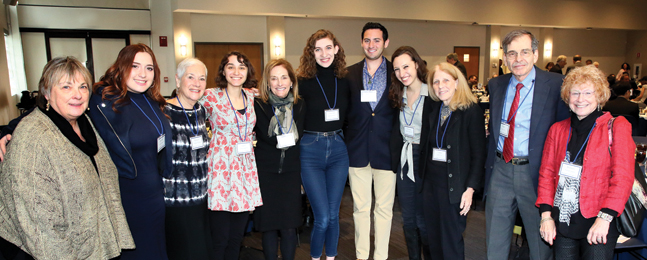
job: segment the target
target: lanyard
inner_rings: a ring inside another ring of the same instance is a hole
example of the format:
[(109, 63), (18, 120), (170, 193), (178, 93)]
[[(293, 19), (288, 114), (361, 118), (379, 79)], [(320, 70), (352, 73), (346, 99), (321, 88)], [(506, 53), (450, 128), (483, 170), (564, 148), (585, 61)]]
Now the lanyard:
[(338, 91), (337, 84), (337, 79), (335, 76), (335, 98), (333, 106), (331, 107), (328, 100), (323, 88), (318, 78), (318, 76), (315, 76), (316, 79), (322, 91), (324, 97), (326, 101), (327, 105), (329, 108), (330, 109), (334, 109), (332, 108), (336, 107), (337, 97), (337, 89)]
[[(419, 95), (418, 101), (414, 110), (412, 114), (411, 122), (409, 123), (407, 123), (406, 114), (404, 110), (402, 111), (404, 120), (406, 125), (409, 126), (412, 124), (415, 116), (415, 114), (417, 110), (418, 106), (423, 98), (423, 96), (421, 95)], [(403, 100), (404, 102), (404, 99)]]
[[(591, 129), (587, 137), (582, 146), (575, 157), (574, 156), (572, 161), (566, 159), (569, 163), (573, 164), (581, 152), (584, 147), (587, 143), (591, 134), (597, 123), (596, 121)], [(567, 141), (566, 150), (567, 152), (568, 148), (568, 143), (570, 142), (572, 127), (570, 127), (569, 130), (569, 136)]]
[(193, 130), (193, 126), (192, 126), (189, 118), (183, 106), (178, 97), (176, 97), (177, 100), (180, 105), (187, 120), (188, 125), (189, 123), (189, 128), (191, 132), (194, 136), (197, 136), (199, 133), (198, 125), (198, 121), (197, 110), (194, 112), (196, 115), (196, 129), (195, 133)]
[(450, 111), (450, 113), (445, 123), (446, 123), (445, 130), (444, 128), (443, 134), (441, 138), (441, 142), (439, 144), (438, 141), (438, 131), (440, 127), (441, 118), (442, 114), (443, 103), (441, 103), (440, 111), (439, 112), (439, 116), (437, 124), (436, 139), (436, 144), (437, 148), (440, 148), (442, 145), (444, 141), (444, 137), (446, 133), (447, 128), (449, 124), (449, 119), (450, 121), (453, 112)]
[(139, 105), (131, 98), (130, 97), (132, 103), (133, 102), (149, 121), (153, 124), (157, 131), (159, 136), (163, 135), (164, 134), (164, 130), (163, 125), (161, 120), (157, 114), (148, 100), (145, 93), (144, 96), (144, 98), (149, 105), (149, 106), (157, 118), (160, 124), (161, 130), (160, 132), (160, 130), (148, 115), (146, 115)]
[[(273, 107), (272, 111), (277, 121), (277, 125), (278, 123), (280, 133), (283, 134), (283, 131), (281, 126), (280, 121), (276, 115), (276, 114), (274, 110), (275, 108)], [(290, 126), (287, 132), (288, 133), (290, 133), (293, 121), (294, 121), (294, 115), (292, 112), (292, 120), (290, 122)]]
[[(228, 94), (228, 93), (227, 89), (225, 89), (228, 99), (234, 113), (234, 116), (236, 120), (239, 137), (242, 142), (245, 142), (247, 139), (247, 131), (248, 119), (247, 110), (245, 113), (246, 118), (245, 127), (245, 137), (243, 140), (243, 135), (241, 135), (239, 123), (237, 113), (236, 115), (237, 112), (232, 103)], [(245, 94), (243, 90), (241, 90), (245, 106), (246, 108), (246, 98)]]
[[(504, 120), (509, 124), (512, 119), (513, 118), (517, 115), (516, 114), (523, 103), (528, 96), (531, 92), (534, 87), (535, 81), (536, 80), (532, 80), (532, 84), (531, 87), (528, 92), (524, 97), (523, 100), (519, 104), (517, 108), (512, 115), (513, 116), (509, 116), (510, 119), (508, 120), (509, 119)], [(506, 93), (504, 101), (504, 107), (507, 101), (507, 95), (509, 88), (507, 88), (506, 91)], [(512, 81), (512, 78), (509, 80)]]

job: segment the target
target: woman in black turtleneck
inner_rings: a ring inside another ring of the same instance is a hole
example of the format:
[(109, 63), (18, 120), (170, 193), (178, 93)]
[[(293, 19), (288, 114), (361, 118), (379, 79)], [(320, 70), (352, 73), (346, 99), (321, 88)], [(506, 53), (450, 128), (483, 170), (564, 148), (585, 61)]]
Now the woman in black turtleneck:
[(540, 234), (544, 240), (553, 246), (555, 259), (612, 259), (614, 250), (619, 233), (616, 227), (616, 219), (623, 211), (632, 187), (634, 166), (633, 157), (635, 147), (631, 135), (631, 125), (624, 117), (618, 117), (611, 123), (612, 116), (607, 112), (601, 112), (599, 108), (608, 100), (610, 93), (606, 79), (603, 73), (592, 65), (573, 69), (565, 79), (561, 93), (562, 98), (569, 106), (572, 112), (571, 118), (556, 123), (551, 127), (546, 140), (539, 176), (537, 205), (541, 211)]
[(326, 245), (326, 255), (328, 260), (334, 259), (337, 254), (337, 249), (339, 234), (339, 209), (344, 188), (348, 174), (349, 162), (346, 146), (343, 140), (342, 128), (349, 102), (349, 91), (348, 84), (344, 77), (346, 73), (344, 52), (338, 41), (329, 30), (319, 30), (309, 38), (300, 61), (298, 72), (299, 94), (307, 103), (304, 127), (304, 136), (300, 142), (301, 170), (302, 181), (314, 213), (314, 226), (311, 237), (311, 258), (320, 259), (324, 244)]

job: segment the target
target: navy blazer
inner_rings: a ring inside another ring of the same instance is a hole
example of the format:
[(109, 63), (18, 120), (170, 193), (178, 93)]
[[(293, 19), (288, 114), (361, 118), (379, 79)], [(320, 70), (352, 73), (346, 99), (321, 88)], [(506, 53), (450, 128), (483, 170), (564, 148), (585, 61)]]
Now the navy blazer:
[[(529, 164), (531, 176), (536, 191), (538, 182), (539, 170), (541, 162), (544, 144), (549, 130), (554, 123), (565, 119), (570, 116), (569, 110), (565, 103), (561, 98), (560, 94), (564, 76), (554, 73), (544, 71), (535, 66), (534, 67), (536, 74), (529, 135), (528, 152)], [(487, 157), (485, 165), (486, 169), (485, 184), (485, 195), (487, 195), (488, 187), (496, 156), (497, 148), (500, 132), (500, 127), (506, 90), (513, 74), (509, 73), (502, 76), (494, 78), (489, 81), (488, 87), (490, 94), (490, 111), (489, 130), (490, 134), (488, 140)]]
[(361, 102), (361, 92), (364, 88), (363, 83), (363, 77), (364, 59), (348, 68), (348, 73), (346, 77), (349, 83), (350, 93), (350, 101), (345, 130), (345, 137), (349, 158), (350, 167), (365, 167), (370, 163), (372, 168), (387, 170), (391, 170), (389, 142), (391, 135), (391, 130), (394, 118), (398, 110), (392, 107), (389, 100), (389, 90), (391, 83), (391, 75), (393, 72), (393, 66), (387, 59), (387, 86), (374, 111), (368, 102)]
[[(118, 107), (120, 114), (117, 113), (112, 110), (113, 100), (102, 100), (101, 94), (96, 94), (101, 92), (103, 87), (90, 97), (88, 113), (97, 131), (100, 135), (107, 147), (110, 155), (114, 163), (118, 170), (119, 176), (128, 179), (135, 179), (138, 174), (137, 166), (132, 156), (132, 150), (129, 136), (130, 124), (124, 124), (125, 117), (134, 113), (142, 113), (138, 110), (133, 110), (135, 106), (124, 106)], [(172, 132), (169, 121), (165, 116), (160, 117), (163, 124), (165, 136), (165, 148), (158, 153), (158, 172), (164, 177), (170, 177), (173, 169), (172, 160), (173, 156), (172, 141)], [(164, 115), (157, 105), (154, 104), (155, 112)]]

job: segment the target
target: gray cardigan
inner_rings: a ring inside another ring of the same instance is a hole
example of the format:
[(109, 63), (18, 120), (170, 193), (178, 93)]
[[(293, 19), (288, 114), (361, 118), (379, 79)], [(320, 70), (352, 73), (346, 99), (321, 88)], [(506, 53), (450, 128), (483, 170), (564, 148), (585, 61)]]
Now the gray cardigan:
[(0, 165), (0, 236), (19, 247), (37, 259), (107, 259), (117, 257), (122, 249), (131, 249), (135, 247), (121, 203), (117, 170), (110, 157), (102, 140), (95, 130), (100, 151), (94, 157), (98, 170), (98, 175), (90, 159), (64, 136), (53, 122), (37, 108), (18, 125), (7, 151), (5, 162)]

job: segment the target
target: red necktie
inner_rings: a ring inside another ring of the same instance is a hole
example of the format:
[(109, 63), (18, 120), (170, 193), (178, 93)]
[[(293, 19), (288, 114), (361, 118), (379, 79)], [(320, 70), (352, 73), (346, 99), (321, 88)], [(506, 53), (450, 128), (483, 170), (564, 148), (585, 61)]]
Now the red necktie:
[(514, 145), (513, 147), (514, 141), (514, 132), (516, 113), (515, 113), (518, 108), (520, 95), (520, 91), (523, 86), (522, 82), (516, 85), (516, 92), (508, 116), (509, 128), (508, 135), (505, 139), (503, 149), (503, 157), (506, 163), (510, 161), (513, 157)]

